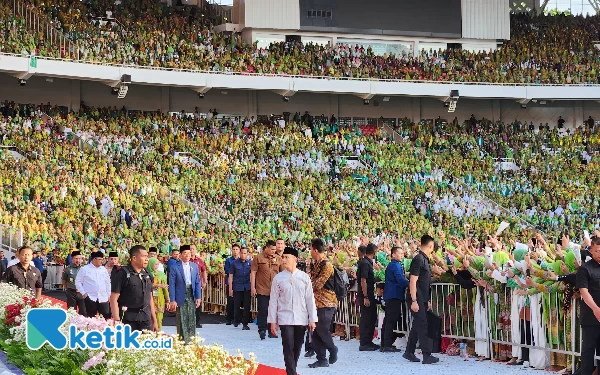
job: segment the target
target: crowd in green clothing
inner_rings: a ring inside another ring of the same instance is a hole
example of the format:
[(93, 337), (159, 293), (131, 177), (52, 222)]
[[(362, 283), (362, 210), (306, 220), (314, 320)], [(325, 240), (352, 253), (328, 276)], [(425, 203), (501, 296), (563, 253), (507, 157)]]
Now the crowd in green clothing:
[[(213, 26), (223, 22), (194, 7), (169, 7), (164, 3), (153, 0), (124, 0), (118, 3), (105, 0), (94, 0), (79, 2), (64, 0), (31, 0), (29, 4), (49, 18), (66, 37), (77, 43), (79, 51), (64, 51), (55, 46), (51, 49), (42, 38), (27, 32), (19, 33), (17, 27), (6, 27), (10, 34), (8, 42), (1, 39), (0, 50), (13, 53), (73, 57), (92, 62), (229, 72), (285, 74), (339, 77), (474, 82), (549, 84), (598, 84), (598, 60), (594, 43), (598, 30), (598, 16), (551, 16), (524, 14), (511, 15), (511, 39), (494, 51), (470, 51), (459, 49), (416, 51), (414, 55), (375, 54), (370, 48), (359, 45), (321, 45), (292, 42), (275, 42), (264, 48), (244, 41), (239, 33), (227, 35), (214, 32)], [(13, 18), (18, 25), (24, 21), (9, 14), (6, 9), (0, 15), (1, 22)], [(107, 24), (98, 22), (98, 17), (106, 17), (107, 10), (115, 20)]]

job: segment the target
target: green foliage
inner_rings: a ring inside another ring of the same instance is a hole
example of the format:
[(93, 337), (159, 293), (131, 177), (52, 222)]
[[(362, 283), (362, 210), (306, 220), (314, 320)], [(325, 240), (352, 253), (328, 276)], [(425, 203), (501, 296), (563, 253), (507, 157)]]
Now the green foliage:
[(562, 11), (557, 8), (553, 9), (545, 9), (544, 12), (545, 15), (553, 16), (562, 15), (567, 16), (571, 16), (572, 14), (570, 10), (569, 9)]
[(56, 350), (46, 346), (38, 350), (30, 350), (24, 343), (14, 342), (5, 342), (7, 330), (3, 329), (0, 335), (3, 339), (0, 346), (7, 356), (10, 363), (21, 369), (26, 375), (93, 375), (101, 373), (102, 366), (83, 372), (81, 368), (88, 358), (87, 352), (80, 350)]

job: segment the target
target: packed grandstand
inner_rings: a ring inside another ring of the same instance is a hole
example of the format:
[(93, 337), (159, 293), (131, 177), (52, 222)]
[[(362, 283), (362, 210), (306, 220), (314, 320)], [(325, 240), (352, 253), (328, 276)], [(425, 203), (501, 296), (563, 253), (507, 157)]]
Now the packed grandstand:
[[(508, 286), (527, 296), (541, 293), (554, 296), (543, 304), (543, 319), (559, 319), (565, 328), (575, 290), (555, 277), (574, 273), (582, 262), (579, 250), (600, 234), (599, 129), (592, 117), (579, 119), (567, 130), (561, 126), (535, 125), (526, 115), (512, 122), (481, 118), (415, 119), (398, 112), (397, 121), (352, 122), (351, 117), (321, 116), (310, 111), (271, 119), (248, 116), (127, 110), (82, 103), (77, 111), (51, 103), (43, 105), (7, 100), (0, 105), (0, 224), (22, 230), (24, 242), (45, 253), (58, 249), (62, 259), (76, 249), (88, 254), (99, 247), (124, 253), (134, 244), (157, 247), (165, 257), (182, 242), (195, 242), (212, 276), (222, 275), (232, 244), (240, 243), (256, 255), (268, 239), (282, 238), (308, 258), (307, 247), (313, 237), (324, 238), (334, 264), (356, 280), (357, 246), (371, 242), (380, 246), (375, 276), (382, 282), (392, 245), (406, 248), (408, 259), (416, 253), (420, 236), (429, 232), (441, 245), (433, 255), (437, 280), (452, 282), (452, 265), (490, 283), (485, 286), (491, 295), (504, 292), (503, 278), (524, 263), (534, 277)], [(26, 6), (49, 20), (71, 43), (60, 46), (47, 39), (47, 34), (27, 27), (27, 21), (13, 11), (11, 1), (0, 1), (0, 53), (61, 58), (83, 62), (210, 71), (323, 77), (521, 84), (598, 85), (600, 18), (526, 13), (510, 15), (510, 39), (493, 51), (473, 52), (461, 49), (423, 50), (411, 55), (378, 54), (360, 45), (304, 44), (298, 41), (276, 42), (265, 48), (245, 41), (239, 33), (217, 33), (214, 28), (223, 21), (191, 7), (171, 7), (155, 0), (115, 1), (30, 0)], [(541, 368), (571, 369), (573, 357), (565, 349), (575, 337), (560, 331), (548, 331), (548, 348), (558, 349)], [(510, 317), (510, 297), (501, 301), (494, 323)], [(118, 22), (100, 24), (89, 15), (111, 13)], [(496, 345), (492, 357), (509, 361), (505, 345)], [(570, 297), (559, 305), (557, 295)]]

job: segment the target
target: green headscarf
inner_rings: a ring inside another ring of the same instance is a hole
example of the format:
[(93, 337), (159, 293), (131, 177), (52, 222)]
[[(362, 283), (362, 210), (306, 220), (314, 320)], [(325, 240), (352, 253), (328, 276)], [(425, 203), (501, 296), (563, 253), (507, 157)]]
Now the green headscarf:
[(495, 263), (499, 265), (500, 266), (506, 264), (510, 258), (509, 257), (507, 253), (503, 251), (499, 251), (495, 253), (494, 254), (493, 259)]
[(377, 258), (378, 262), (384, 266), (386, 266), (390, 263), (389, 262), (387, 258), (387, 254), (384, 252), (378, 252), (377, 254)]
[(575, 252), (569, 251), (565, 256), (565, 263), (567, 266), (570, 272), (572, 273), (576, 271), (576, 267), (575, 262), (576, 257), (574, 253)]
[(160, 261), (156, 258), (150, 258), (148, 263), (147, 270), (152, 277), (153, 278), (158, 277), (160, 283), (167, 283), (167, 281), (166, 274), (162, 271), (158, 270), (155, 275), (154, 266), (154, 265)]
[(523, 261), (525, 256), (528, 252), (528, 250), (526, 249), (515, 249), (513, 253), (515, 260), (516, 261), (518, 262)]
[(552, 263), (552, 268), (554, 272), (557, 275), (562, 275), (561, 264), (562, 266), (563, 262), (562, 260), (558, 260)]
[(460, 262), (458, 258), (455, 258), (454, 263), (454, 267), (458, 269), (462, 268), (463, 266), (462, 262)]
[(410, 270), (411, 262), (412, 264), (412, 259), (406, 258), (403, 261), (404, 270), (406, 271)]
[(483, 256), (475, 256), (477, 257), (473, 257), (472, 265), (475, 270), (481, 271), (484, 269), (485, 259)]

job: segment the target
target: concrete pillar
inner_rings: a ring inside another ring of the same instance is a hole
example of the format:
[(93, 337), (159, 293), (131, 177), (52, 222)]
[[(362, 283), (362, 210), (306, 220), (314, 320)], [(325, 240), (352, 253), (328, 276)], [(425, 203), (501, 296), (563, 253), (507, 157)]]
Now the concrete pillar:
[(412, 97), (412, 116), (411, 120), (416, 123), (420, 121), (421, 119), (421, 107), (422, 103), (421, 102), (421, 98), (416, 97)]
[(575, 128), (581, 125), (583, 125), (583, 121), (587, 119), (584, 118), (583, 104), (582, 101), (573, 101), (573, 105), (572, 118), (567, 119), (568, 123), (568, 127), (573, 128)]
[(328, 118), (331, 118), (331, 115), (335, 115), (337, 119), (340, 115), (339, 108), (339, 95), (337, 94), (330, 94), (329, 97), (329, 104), (330, 102)]
[(160, 91), (160, 106), (161, 112), (165, 113), (170, 112), (170, 88), (166, 86), (161, 86)]
[(249, 118), (254, 117), (256, 120), (258, 113), (258, 108), (257, 91), (255, 90), (248, 90), (247, 93), (248, 93), (247, 110), (246, 116)]
[(501, 111), (500, 100), (496, 99), (494, 99), (491, 104), (492, 108), (492, 116), (491, 120), (494, 122), (502, 120), (501, 119)]
[[(71, 87), (70, 88), (70, 99), (71, 97), (70, 105), (70, 109), (76, 112), (79, 111), (81, 102), (81, 90), (80, 81), (78, 80), (70, 80)], [(92, 103), (88, 103), (88, 105), (95, 105)]]

